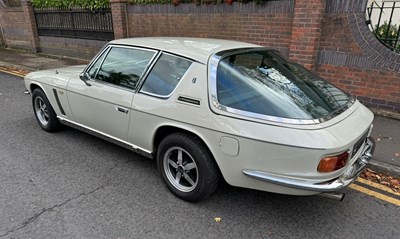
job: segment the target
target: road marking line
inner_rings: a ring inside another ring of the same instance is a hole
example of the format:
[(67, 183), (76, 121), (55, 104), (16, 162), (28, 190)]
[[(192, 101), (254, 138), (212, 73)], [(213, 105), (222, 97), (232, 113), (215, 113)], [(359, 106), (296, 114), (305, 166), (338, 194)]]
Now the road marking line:
[(9, 74), (20, 77), (25, 77), (25, 75), (21, 74), (6, 70), (7, 69), (0, 68), (0, 72), (6, 73)]
[(358, 177), (356, 181), (362, 183), (381, 190), (395, 195), (398, 196), (400, 196), (400, 193), (396, 192), (392, 190), (388, 187), (371, 181)]
[(359, 186), (353, 183), (348, 187), (350, 188), (360, 192), (376, 198), (390, 203), (396, 205), (400, 207), (400, 200), (395, 199), (385, 195), (368, 189), (361, 186)]

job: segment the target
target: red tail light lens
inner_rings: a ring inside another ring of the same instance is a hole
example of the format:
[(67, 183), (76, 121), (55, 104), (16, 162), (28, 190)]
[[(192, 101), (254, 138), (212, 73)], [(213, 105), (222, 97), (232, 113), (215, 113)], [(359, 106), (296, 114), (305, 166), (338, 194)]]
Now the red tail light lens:
[(319, 173), (320, 172), (331, 172), (339, 169), (344, 167), (346, 164), (349, 157), (349, 153), (347, 152), (345, 152), (341, 154), (336, 156), (331, 156), (321, 159), (317, 169)]

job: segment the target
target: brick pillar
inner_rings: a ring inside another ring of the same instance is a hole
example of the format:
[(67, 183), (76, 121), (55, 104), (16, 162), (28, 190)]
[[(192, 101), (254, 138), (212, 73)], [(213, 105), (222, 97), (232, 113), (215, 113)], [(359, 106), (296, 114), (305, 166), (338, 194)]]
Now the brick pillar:
[(128, 0), (110, 0), (111, 6), (112, 15), (113, 23), (114, 35), (115, 39), (125, 38), (128, 37), (128, 33), (127, 14), (127, 8)]
[(294, 18), (293, 20), (291, 40), (289, 58), (303, 65), (309, 69), (313, 69), (315, 65), (322, 24), (325, 8), (325, 0), (295, 0)]
[(28, 0), (21, 0), (22, 8), (23, 13), (24, 13), (26, 24), (27, 36), (26, 36), (31, 44), (32, 50), (34, 52), (39, 52), (40, 48), (39, 39), (37, 31), (36, 21), (33, 8), (30, 1)]
[(5, 13), (5, 11), (3, 11), (3, 7), (2, 9), (0, 5), (0, 47), (5, 46), (6, 46), (5, 40), (3, 34), (3, 17)]

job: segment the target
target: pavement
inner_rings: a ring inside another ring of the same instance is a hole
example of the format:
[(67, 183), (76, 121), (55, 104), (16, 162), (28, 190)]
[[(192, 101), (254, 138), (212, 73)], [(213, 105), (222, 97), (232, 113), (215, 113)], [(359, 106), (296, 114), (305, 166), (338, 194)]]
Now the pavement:
[[(374, 126), (372, 134), (377, 143), (374, 156), (370, 163), (369, 168), (375, 171), (395, 177), (400, 178), (400, 114), (393, 112), (387, 112), (375, 109), (371, 109), (375, 113)], [(0, 71), (11, 73), (11, 74), (22, 75), (27, 72), (46, 69), (57, 68), (80, 64), (87, 64), (88, 60), (82, 59), (70, 58), (44, 54), (37, 54), (20, 50), (0, 48)]]

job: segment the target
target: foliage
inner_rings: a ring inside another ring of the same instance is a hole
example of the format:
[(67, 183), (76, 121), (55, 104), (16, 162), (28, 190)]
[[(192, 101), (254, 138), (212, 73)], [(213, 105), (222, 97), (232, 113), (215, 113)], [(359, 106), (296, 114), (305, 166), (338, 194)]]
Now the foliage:
[[(91, 9), (108, 8), (110, 4), (108, 0), (31, 0), (33, 6), (39, 8), (47, 8), (51, 7), (67, 9), (74, 7), (81, 7)], [(205, 4), (213, 4), (222, 3), (231, 4), (235, 1), (244, 3), (253, 2), (260, 4), (268, 0), (127, 0), (131, 4), (167, 4), (178, 5), (184, 3), (193, 3), (198, 5)]]
[(381, 26), (376, 25), (375, 28), (375, 33), (376, 37), (391, 49), (400, 52), (400, 40), (399, 27), (400, 27), (395, 24), (390, 24), (390, 27), (387, 21), (385, 21), (384, 24), (380, 25)]
[(109, 7), (110, 5), (109, 0), (31, 0), (33, 6), (39, 8), (47, 8), (51, 7), (67, 9), (74, 7), (80, 7), (90, 9), (110, 8)]
[[(367, 168), (368, 169), (364, 170), (360, 176), (363, 178), (373, 182), (381, 184), (386, 186), (393, 190), (395, 192), (400, 192), (400, 178), (394, 178), (388, 175), (382, 174)], [(396, 153), (395, 156), (398, 157), (400, 153)]]

